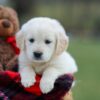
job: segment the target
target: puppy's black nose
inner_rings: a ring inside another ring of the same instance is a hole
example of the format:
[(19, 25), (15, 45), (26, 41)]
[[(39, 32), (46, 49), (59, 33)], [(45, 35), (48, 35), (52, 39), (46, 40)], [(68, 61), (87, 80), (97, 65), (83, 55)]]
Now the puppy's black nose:
[(35, 59), (36, 58), (38, 58), (36, 59), (41, 58), (42, 54), (41, 52), (34, 52)]

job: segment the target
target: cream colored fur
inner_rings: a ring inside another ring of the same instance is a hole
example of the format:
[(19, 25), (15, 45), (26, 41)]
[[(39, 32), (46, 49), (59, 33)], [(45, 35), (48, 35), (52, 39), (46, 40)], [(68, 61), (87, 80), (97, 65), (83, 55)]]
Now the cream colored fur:
[[(76, 72), (77, 72), (77, 66), (73, 58), (72, 57), (65, 49), (67, 49), (68, 45), (68, 36), (67, 36), (65, 31), (61, 24), (56, 20), (54, 19), (44, 17), (40, 17), (38, 18), (34, 18), (30, 20), (22, 26), (21, 30), (17, 33), (16, 38), (17, 44), (21, 51), (20, 50), (19, 61), (19, 72), (21, 76), (21, 82), (23, 86), (28, 87), (29, 87), (35, 83), (35, 75), (38, 74), (42, 74), (42, 77), (40, 83), (40, 88), (43, 93), (47, 93), (51, 91), (54, 87), (55, 80), (61, 75), (68, 73), (73, 74)], [(43, 54), (41, 59), (40, 60), (36, 60), (33, 54), (34, 51), (42, 52)], [(45, 44), (45, 40), (48, 39), (52, 42), (49, 44)], [(29, 40), (32, 38), (34, 38), (34, 42), (32, 43), (31, 44)]]

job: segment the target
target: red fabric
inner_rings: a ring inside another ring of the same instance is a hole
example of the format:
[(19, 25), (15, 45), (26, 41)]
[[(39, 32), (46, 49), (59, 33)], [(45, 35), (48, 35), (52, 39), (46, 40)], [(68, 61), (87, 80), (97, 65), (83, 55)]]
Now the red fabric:
[(16, 45), (16, 43), (15, 36), (11, 36), (7, 38), (6, 41), (7, 43), (11, 44), (16, 54), (19, 54), (20, 50), (19, 49)]
[[(32, 86), (28, 88), (25, 88), (25, 92), (26, 91), (30, 93), (38, 95), (38, 96), (42, 94), (41, 89), (40, 91), (39, 85), (41, 77), (42, 76), (37, 75), (36, 78), (36, 83)], [(6, 71), (7, 74), (13, 79), (17, 82), (20, 82), (20, 78), (21, 80), (19, 73), (10, 71)]]
[(5, 95), (1, 95), (0, 93), (0, 100), (4, 100), (5, 97), (8, 97), (9, 100), (62, 100), (62, 98), (71, 88), (73, 81), (73, 75), (71, 76), (67, 74), (65, 74), (59, 77), (55, 82), (54, 89), (50, 92), (46, 94), (42, 94), (38, 96), (38, 95), (27, 92), (21, 84), (21, 82), (17, 80), (20, 80), (19, 74), (17, 73), (6, 71), (8, 72), (4, 71), (2, 72), (0, 72), (0, 92)]
[(39, 86), (40, 80), (41, 78), (38, 74), (36, 77), (36, 81), (35, 85), (32, 86), (28, 88), (25, 88), (26, 91), (34, 94), (34, 93), (39, 96), (39, 95), (43, 94), (42, 93)]

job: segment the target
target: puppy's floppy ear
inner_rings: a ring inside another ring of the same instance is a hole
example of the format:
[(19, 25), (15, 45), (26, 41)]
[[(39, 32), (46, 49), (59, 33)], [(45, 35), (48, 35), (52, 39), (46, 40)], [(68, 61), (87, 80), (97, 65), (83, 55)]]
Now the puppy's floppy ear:
[(16, 38), (16, 42), (18, 47), (21, 51), (24, 50), (24, 43), (25, 45), (24, 41), (25, 43), (24, 36), (24, 35), (21, 30), (18, 32), (17, 31)]
[(56, 56), (61, 54), (68, 46), (69, 42), (69, 38), (66, 34), (65, 32), (63, 33), (59, 33), (57, 34), (56, 45), (56, 50), (55, 54)]

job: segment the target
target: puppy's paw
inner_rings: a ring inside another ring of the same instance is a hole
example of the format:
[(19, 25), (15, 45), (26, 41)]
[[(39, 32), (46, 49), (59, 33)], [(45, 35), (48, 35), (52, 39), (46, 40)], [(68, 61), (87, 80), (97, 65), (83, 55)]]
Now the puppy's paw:
[(25, 87), (29, 87), (33, 85), (34, 85), (34, 84), (36, 81), (34, 76), (27, 76), (26, 78), (22, 78), (21, 81), (22, 85)]
[(42, 78), (40, 82), (40, 88), (42, 92), (42, 93), (46, 94), (51, 91), (54, 87), (54, 81), (51, 79), (52, 80), (48, 79), (44, 79)]

